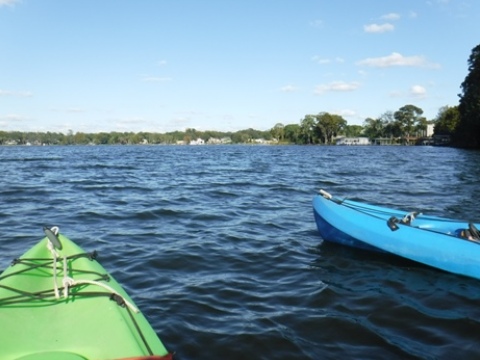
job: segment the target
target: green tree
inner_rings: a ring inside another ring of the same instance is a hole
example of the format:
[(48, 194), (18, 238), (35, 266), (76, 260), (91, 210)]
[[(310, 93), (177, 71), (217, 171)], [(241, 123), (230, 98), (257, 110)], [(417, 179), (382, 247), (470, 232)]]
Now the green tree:
[(346, 136), (349, 137), (358, 137), (362, 135), (363, 131), (363, 127), (359, 125), (346, 125), (344, 131)]
[(400, 126), (400, 123), (395, 119), (394, 114), (392, 111), (387, 111), (382, 114), (380, 118), (383, 124), (383, 128), (382, 135), (381, 137), (393, 139), (398, 138), (402, 136), (402, 130)]
[(420, 117), (422, 118), (419, 118), (414, 128), (415, 132), (416, 132), (417, 136), (421, 136), (421, 137), (425, 136), (428, 124), (429, 123), (425, 117)]
[(231, 138), (233, 143), (249, 143), (251, 142), (251, 138), (249, 134), (242, 131), (238, 131), (234, 133)]
[(87, 139), (85, 134), (81, 132), (76, 132), (73, 138), (74, 145), (75, 144), (88, 144)]
[(363, 124), (364, 128), (364, 134), (370, 139), (380, 138), (384, 136), (385, 124), (381, 117), (376, 119), (370, 118), (365, 119), (365, 120)]
[(347, 124), (346, 120), (344, 120), (341, 116), (327, 113), (328, 112), (322, 112), (315, 116), (316, 120), (316, 126), (319, 136), (323, 143), (328, 144), (333, 144), (333, 137), (343, 130)]
[(281, 123), (277, 123), (270, 131), (272, 137), (278, 141), (276, 142), (281, 142), (284, 138), (284, 125)]
[(8, 139), (8, 134), (4, 131), (0, 131), (0, 145), (3, 145)]
[(301, 138), (301, 130), (300, 125), (296, 124), (289, 124), (284, 127), (284, 134), (285, 140), (291, 143), (298, 144), (302, 143)]
[(95, 135), (94, 140), (95, 144), (100, 145), (108, 144), (109, 143), (110, 135), (109, 133), (101, 132), (96, 134)]
[(74, 144), (74, 139), (73, 130), (68, 130), (67, 134), (64, 139), (64, 144), (66, 145), (70, 145)]
[(421, 115), (423, 114), (423, 110), (413, 105), (405, 105), (398, 110), (394, 113), (394, 117), (398, 124), (400, 128), (402, 136), (405, 138), (405, 143), (407, 144), (409, 143), (409, 139), (418, 124), (422, 120)]
[(439, 111), (435, 120), (434, 134), (439, 135), (453, 135), (455, 132), (460, 122), (460, 114), (457, 106), (450, 107), (448, 106), (443, 106)]
[(461, 85), (462, 91), (463, 93), (459, 95), (460, 100), (458, 108), (460, 115), (460, 122), (454, 137), (454, 143), (458, 146), (470, 148), (480, 148), (480, 45), (478, 45), (473, 49), (468, 61), (469, 66), (468, 68), (469, 72)]
[(303, 144), (313, 144), (315, 140), (315, 134), (316, 120), (314, 116), (312, 115), (307, 115), (301, 120), (300, 125), (300, 135), (303, 141)]

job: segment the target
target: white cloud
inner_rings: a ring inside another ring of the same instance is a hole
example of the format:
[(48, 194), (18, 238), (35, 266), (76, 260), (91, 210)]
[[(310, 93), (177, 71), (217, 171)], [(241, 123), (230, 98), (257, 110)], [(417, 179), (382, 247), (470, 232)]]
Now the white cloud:
[(321, 95), (327, 92), (340, 92), (353, 91), (357, 89), (360, 85), (358, 82), (353, 82), (335, 81), (328, 84), (317, 85), (315, 88), (314, 93), (317, 95)]
[(385, 24), (375, 24), (365, 25), (364, 27), (364, 31), (368, 33), (383, 33), (387, 32), (392, 31), (394, 30), (394, 26), (392, 24), (388, 23), (383, 23)]
[(368, 58), (357, 62), (357, 65), (381, 68), (391, 67), (398, 66), (421, 67), (426, 67), (437, 68), (440, 66), (437, 64), (430, 63), (422, 56), (404, 56), (399, 53), (395, 52), (387, 56), (374, 58)]
[(66, 111), (69, 113), (81, 113), (85, 112), (84, 110), (80, 108), (72, 107), (73, 108), (68, 108)]
[(158, 66), (163, 66), (167, 65), (167, 61), (165, 60), (161, 60), (157, 62)]
[(315, 56), (311, 59), (317, 63), (322, 65), (325, 64), (331, 63), (331, 60), (327, 58), (322, 58), (318, 56)]
[(0, 89), (0, 96), (6, 96), (25, 97), (29, 97), (33, 96), (33, 93), (29, 91), (18, 91), (4, 90)]
[(400, 19), (400, 15), (397, 13), (390, 13), (386, 14), (380, 17), (383, 19), (386, 20), (396, 20)]
[(298, 88), (292, 85), (286, 85), (280, 88), (281, 93), (282, 92), (294, 92), (298, 91)]
[(315, 20), (310, 22), (310, 26), (318, 28), (322, 27), (323, 23), (323, 22), (324, 21), (316, 19), (318, 20)]
[(425, 97), (427, 92), (425, 88), (423, 86), (419, 85), (413, 85), (410, 90), (410, 93), (412, 96), (421, 98)]
[(20, 122), (26, 120), (27, 118), (23, 116), (16, 114), (6, 114), (8, 115), (0, 116), (0, 121), (1, 119), (4, 123), (9, 122)]
[(393, 98), (402, 98), (413, 97), (418, 99), (422, 99), (426, 97), (427, 95), (427, 91), (425, 87), (421, 85), (412, 85), (408, 91), (408, 92), (396, 90), (389, 93), (389, 96)]
[(316, 55), (312, 57), (312, 61), (314, 61), (321, 65), (328, 64), (333, 62), (340, 63), (344, 63), (345, 61), (343, 58), (337, 57), (334, 59), (325, 58), (318, 55)]
[(20, 0), (0, 0), (0, 7), (5, 6), (13, 6), (17, 3), (19, 3), (22, 1)]
[(48, 109), (51, 111), (57, 113), (66, 113), (70, 114), (85, 113), (86, 111), (87, 110), (78, 107), (60, 108), (52, 108), (54, 107)]

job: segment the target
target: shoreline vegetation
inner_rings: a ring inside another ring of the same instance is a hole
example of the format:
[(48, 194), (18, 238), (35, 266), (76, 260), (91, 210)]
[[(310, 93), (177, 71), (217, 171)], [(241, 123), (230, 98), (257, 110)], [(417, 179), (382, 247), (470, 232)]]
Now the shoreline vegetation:
[(414, 105), (408, 104), (393, 112), (389, 110), (376, 119), (366, 118), (362, 126), (358, 125), (348, 125), (347, 121), (339, 115), (323, 112), (313, 115), (305, 115), (298, 124), (291, 124), (285, 125), (278, 123), (269, 130), (263, 131), (250, 128), (233, 132), (207, 131), (200, 131), (193, 128), (188, 128), (184, 131), (175, 131), (166, 133), (146, 132), (106, 132), (92, 133), (74, 132), (70, 129), (67, 134), (59, 132), (26, 132), (14, 131), (8, 132), (0, 130), (0, 145), (33, 145), (37, 146), (54, 145), (209, 145), (232, 144), (269, 145), (353, 145), (357, 146), (374, 145), (451, 145), (455, 133), (452, 129), (452, 122), (458, 125), (460, 117), (458, 107), (444, 107), (440, 109), (436, 119), (428, 120), (422, 116), (424, 110)]
[(480, 45), (476, 45), (468, 59), (469, 71), (461, 85), (462, 92), (458, 106), (445, 106), (440, 109), (435, 119), (428, 120), (422, 116), (423, 110), (415, 105), (407, 104), (395, 111), (387, 111), (379, 117), (365, 119), (363, 125), (349, 125), (342, 116), (325, 112), (305, 115), (299, 123), (286, 125), (279, 123), (269, 130), (265, 131), (250, 129), (233, 132), (204, 131), (188, 128), (184, 131), (176, 131), (163, 134), (152, 132), (114, 132), (86, 133), (69, 130), (67, 134), (52, 132), (38, 132), (0, 131), (0, 145), (131, 145), (135, 144), (182, 145), (226, 144), (267, 144), (332, 145), (336, 144), (351, 145), (447, 145), (464, 148), (480, 149), (480, 80)]
[(61, 146), (78, 145), (82, 146), (109, 145), (227, 145), (241, 144), (246, 145), (352, 145), (356, 146), (375, 145), (444, 145), (449, 143), (450, 137), (425, 136), (421, 134), (417, 136), (412, 136), (407, 139), (400, 137), (382, 137), (371, 139), (360, 135), (353, 137), (348, 137), (343, 133), (334, 137), (332, 143), (326, 143), (318, 141), (309, 143), (303, 143), (289, 139), (280, 139), (273, 137), (272, 131), (261, 131), (250, 129), (233, 132), (215, 132), (209, 131), (203, 132), (188, 129), (184, 132), (179, 131), (165, 134), (146, 132), (135, 133), (131, 132), (76, 133), (69, 132), (68, 134), (48, 132), (44, 133), (38, 132), (0, 132), (0, 146)]

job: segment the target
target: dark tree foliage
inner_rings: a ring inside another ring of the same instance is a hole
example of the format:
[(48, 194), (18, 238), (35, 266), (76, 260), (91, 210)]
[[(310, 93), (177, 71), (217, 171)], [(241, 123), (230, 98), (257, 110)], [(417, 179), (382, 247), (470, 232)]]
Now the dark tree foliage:
[(347, 137), (359, 137), (361, 136), (363, 131), (363, 127), (359, 125), (346, 125), (344, 129), (345, 135)]
[(381, 118), (374, 119), (369, 117), (370, 118), (365, 119), (365, 120), (363, 124), (363, 134), (370, 139), (381, 138), (385, 136), (385, 130), (386, 122)]
[(460, 122), (454, 135), (453, 140), (456, 146), (468, 148), (480, 148), (480, 45), (477, 45), (472, 51), (468, 61), (469, 66), (468, 68), (469, 72), (461, 85), (463, 93), (459, 94), (460, 100), (458, 108), (460, 116)]
[(450, 135), (454, 134), (458, 126), (460, 121), (460, 117), (458, 109), (458, 106), (448, 107), (450, 106), (446, 106), (441, 108), (439, 112), (435, 121), (434, 134), (437, 135)]
[(404, 141), (407, 145), (409, 143), (409, 139), (412, 134), (423, 120), (425, 119), (420, 116), (423, 114), (423, 110), (420, 108), (410, 104), (402, 107), (394, 113), (394, 117), (396, 121), (396, 125), (400, 130), (401, 135), (404, 139)]
[(331, 114), (326, 112), (322, 112), (314, 116), (316, 120), (316, 129), (317, 135), (321, 142), (325, 144), (332, 144), (334, 136), (336, 136), (343, 130), (344, 130), (347, 124), (346, 120), (341, 117), (342, 116)]
[(301, 120), (300, 125), (300, 132), (301, 140), (303, 144), (314, 144), (316, 140), (315, 128), (316, 126), (316, 120), (314, 116), (312, 115), (305, 115), (305, 117)]
[(284, 127), (284, 132), (285, 140), (293, 144), (302, 144), (301, 132), (301, 128), (299, 124), (289, 124)]

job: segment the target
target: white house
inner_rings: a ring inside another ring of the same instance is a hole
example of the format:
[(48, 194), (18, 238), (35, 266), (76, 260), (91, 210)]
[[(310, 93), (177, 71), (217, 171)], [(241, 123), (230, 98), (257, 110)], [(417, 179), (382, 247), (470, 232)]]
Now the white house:
[(199, 138), (198, 139), (192, 140), (191, 140), (189, 144), (192, 145), (204, 145), (205, 143), (205, 141), (203, 139)]
[(369, 139), (365, 137), (353, 137), (355, 138), (342, 137), (337, 140), (336, 145), (371, 145), (371, 143)]

